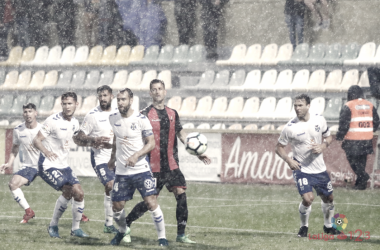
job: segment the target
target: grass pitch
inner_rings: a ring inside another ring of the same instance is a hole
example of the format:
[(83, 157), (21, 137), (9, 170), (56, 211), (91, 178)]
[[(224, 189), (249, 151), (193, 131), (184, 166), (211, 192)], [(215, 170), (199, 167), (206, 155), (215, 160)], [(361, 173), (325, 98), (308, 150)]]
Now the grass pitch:
[[(194, 245), (187, 245), (175, 242), (176, 234), (176, 203), (172, 194), (163, 189), (159, 198), (159, 203), (164, 213), (166, 226), (166, 233), (170, 244), (169, 249), (352, 249), (380, 249), (380, 230), (379, 226), (380, 206), (380, 190), (355, 191), (339, 188), (334, 189), (335, 203), (335, 212), (344, 214), (348, 219), (348, 226), (344, 231), (349, 237), (345, 240), (336, 239), (327, 241), (321, 240), (311, 240), (307, 238), (297, 238), (299, 223), (298, 205), (301, 200), (295, 186), (240, 185), (200, 183), (189, 182), (187, 192), (189, 211), (189, 219), (186, 233), (198, 243)], [(90, 218), (90, 222), (80, 224), (81, 228), (90, 235), (90, 240), (70, 237), (72, 210), (68, 208), (60, 221), (59, 228), (62, 239), (53, 239), (49, 237), (47, 230), (57, 198), (60, 194), (47, 185), (38, 177), (31, 186), (22, 188), (29, 203), (36, 214), (36, 218), (32, 219), (28, 224), (19, 224), (24, 212), (13, 199), (8, 189), (7, 183), (11, 176), (1, 175), (0, 180), (0, 249), (26, 249), (30, 250), (39, 249), (115, 249), (109, 243), (114, 235), (103, 233), (104, 218), (103, 201), (104, 188), (96, 178), (80, 178), (85, 194), (85, 214)], [(150, 215), (147, 213), (132, 225), (132, 243), (128, 244), (123, 242), (116, 248), (123, 249), (158, 249), (156, 234)], [(320, 197), (315, 198), (309, 222), (309, 231), (310, 235), (323, 233), (323, 220), (320, 202)], [(364, 234), (360, 239), (363, 241), (355, 241), (359, 233), (351, 240), (348, 232), (357, 230), (370, 231), (370, 239), (366, 240)], [(137, 191), (134, 200), (127, 202), (126, 210), (127, 214), (141, 198)]]

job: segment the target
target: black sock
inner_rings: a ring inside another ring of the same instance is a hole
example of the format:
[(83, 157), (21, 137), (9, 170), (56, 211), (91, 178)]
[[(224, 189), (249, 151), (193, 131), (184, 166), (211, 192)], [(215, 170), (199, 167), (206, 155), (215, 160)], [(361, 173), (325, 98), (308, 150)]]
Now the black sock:
[(186, 193), (182, 193), (176, 197), (177, 203), (176, 215), (177, 221), (177, 233), (178, 235), (182, 235), (185, 234), (185, 230), (187, 222), (188, 217), (188, 213), (187, 202)]
[(148, 211), (148, 207), (146, 205), (144, 201), (143, 201), (139, 203), (135, 205), (135, 206), (132, 210), (128, 215), (126, 218), (126, 223), (129, 228), (132, 223), (132, 222), (141, 217), (144, 213)]

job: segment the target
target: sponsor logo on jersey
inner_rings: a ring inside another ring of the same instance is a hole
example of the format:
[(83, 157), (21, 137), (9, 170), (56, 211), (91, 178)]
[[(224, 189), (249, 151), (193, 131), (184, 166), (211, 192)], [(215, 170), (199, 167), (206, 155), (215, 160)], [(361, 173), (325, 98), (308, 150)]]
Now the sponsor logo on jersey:
[(20, 136), (20, 138), (23, 138), (28, 136)]
[(99, 122), (104, 122), (108, 120), (106, 120), (99, 120)]
[(66, 131), (68, 129), (66, 128), (60, 128), (60, 130)]

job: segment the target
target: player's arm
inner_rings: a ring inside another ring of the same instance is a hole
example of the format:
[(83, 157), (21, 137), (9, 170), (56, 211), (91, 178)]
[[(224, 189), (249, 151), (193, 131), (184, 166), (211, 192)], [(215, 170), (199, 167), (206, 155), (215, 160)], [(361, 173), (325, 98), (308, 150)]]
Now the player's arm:
[(276, 146), (276, 151), (277, 155), (281, 157), (288, 165), (292, 170), (300, 170), (300, 168), (301, 164), (293, 159), (289, 157), (285, 150), (286, 145), (284, 145), (278, 142)]
[(34, 147), (35, 147), (41, 152), (51, 161), (53, 161), (59, 157), (53, 152), (48, 150), (42, 143), (43, 140), (45, 140), (45, 138), (43, 134), (42, 134), (40, 130), (34, 139), (33, 142)]
[[(183, 129), (176, 133), (177, 136), (184, 145), (186, 145), (186, 140), (187, 134)], [(207, 155), (203, 154), (198, 156), (197, 156), (199, 160), (201, 160), (204, 164), (209, 165), (211, 162), (211, 160)]]
[(113, 143), (112, 144), (112, 148), (111, 157), (108, 163), (108, 167), (110, 170), (114, 170), (115, 169), (116, 155), (116, 135), (114, 135)]
[(109, 137), (103, 137), (105, 136), (98, 137), (94, 137), (88, 136), (81, 130), (80, 130), (77, 135), (73, 136), (73, 139), (76, 145), (77, 144), (79, 146), (90, 146), (99, 149), (104, 148), (108, 148), (108, 149), (112, 148), (112, 144), (109, 143), (110, 139)]
[(143, 148), (139, 151), (135, 153), (130, 157), (127, 160), (126, 167), (129, 166), (134, 166), (139, 158), (140, 157), (147, 154), (155, 148), (155, 141), (153, 133), (150, 134), (152, 135), (146, 136), (143, 139), (145, 144)]
[(321, 153), (331, 144), (332, 140), (333, 140), (331, 135), (327, 136), (329, 137), (324, 137), (322, 144), (312, 144), (312, 153), (320, 154)]
[(12, 144), (12, 148), (9, 158), (8, 162), (1, 165), (0, 170), (0, 172), (2, 172), (6, 169), (7, 169), (13, 165), (14, 160), (18, 153), (19, 149), (19, 145)]

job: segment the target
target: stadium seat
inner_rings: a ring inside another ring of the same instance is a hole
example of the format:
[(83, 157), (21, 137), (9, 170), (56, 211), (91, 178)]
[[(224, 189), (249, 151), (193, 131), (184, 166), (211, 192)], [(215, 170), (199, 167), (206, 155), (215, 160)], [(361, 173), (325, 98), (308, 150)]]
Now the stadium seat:
[(158, 60), (159, 52), (159, 46), (155, 45), (153, 45), (146, 49), (144, 58), (142, 60), (138, 61), (130, 61), (131, 66), (132, 65), (135, 65), (156, 64), (157, 58)]
[(274, 65), (278, 51), (278, 45), (274, 43), (272, 44), (270, 44), (266, 45), (261, 56), (260, 61), (260, 65)]
[(330, 127), (329, 128), (330, 132), (338, 132), (339, 126), (340, 125), (334, 125)]
[[(95, 89), (99, 86), (98, 85), (100, 78), (100, 72), (97, 70), (91, 70), (87, 75), (85, 82), (83, 86), (79, 86), (76, 88), (82, 88), (88, 90)], [(75, 88), (75, 86), (71, 86), (71, 88)]]
[(14, 88), (14, 85), (16, 85), (18, 80), (19, 75), (18, 71), (11, 71), (6, 75), (4, 83), (0, 86), (0, 90), (4, 90)]
[(54, 97), (50, 95), (46, 96), (43, 96), (45, 97), (41, 98), (40, 106), (38, 112), (39, 115), (43, 116), (47, 116), (51, 114), (51, 111), (54, 105), (54, 101), (55, 101)]
[(6, 74), (4, 69), (0, 69), (0, 90), (1, 88), (1, 87), (4, 83), (6, 78)]
[(259, 109), (260, 105), (259, 98), (257, 97), (254, 97), (247, 99), (245, 103), (242, 111), (240, 115), (241, 120), (242, 119), (255, 118), (257, 117), (257, 113)]
[(294, 51), (290, 60), (286, 61), (281, 61), (277, 64), (280, 65), (301, 65), (305, 63), (309, 54), (309, 46), (307, 43), (303, 43), (298, 45)]
[[(293, 78), (293, 74), (292, 70), (288, 69), (280, 72), (277, 78), (276, 82), (273, 86), (273, 91), (291, 91), (291, 86)], [(269, 91), (268, 89), (267, 91)]]
[(92, 109), (96, 106), (97, 102), (97, 96), (93, 95), (91, 96), (86, 97), (83, 101), (82, 107), (78, 111), (76, 114), (79, 116), (83, 116), (85, 115)]
[(125, 88), (126, 87), (134, 90), (140, 88), (137, 86), (139, 86), (142, 80), (143, 75), (141, 70), (135, 70), (129, 74), (128, 79), (126, 82)]
[(357, 69), (353, 69), (346, 72), (344, 76), (341, 84), (340, 87), (341, 92), (347, 92), (350, 86), (351, 87), (352, 85), (356, 85), (358, 84), (359, 76), (359, 72)]
[(265, 72), (262, 78), (261, 82), (259, 86), (259, 90), (260, 90), (263, 92), (274, 92), (275, 90), (275, 86), (277, 78), (277, 71), (273, 69)]
[(230, 118), (228, 119), (240, 118), (240, 116), (244, 106), (244, 101), (243, 97), (236, 97), (232, 99), (231, 99), (229, 103), (228, 107), (223, 117)]
[(351, 65), (357, 66), (361, 63), (359, 62), (367, 62), (373, 60), (374, 60), (375, 53), (376, 51), (376, 47), (375, 43), (371, 42), (370, 42), (363, 45), (360, 50), (358, 57), (354, 59), (344, 60), (343, 64), (346, 65), (353, 66)]
[(211, 129), (211, 127), (209, 123), (203, 123), (199, 125), (198, 124), (197, 129)]
[(326, 120), (338, 120), (342, 106), (342, 98), (340, 97), (333, 97), (335, 98), (331, 98), (327, 103), (326, 108), (323, 114)]
[(38, 48), (35, 54), (35, 56), (33, 60), (29, 62), (23, 62), (20, 64), (29, 65), (42, 65), (46, 63), (49, 53), (49, 48), (46, 46), (40, 46), (42, 47)]
[(228, 104), (227, 97), (220, 97), (216, 99), (215, 99), (211, 109), (209, 113), (207, 113), (197, 116), (200, 117), (219, 118), (223, 118), (225, 117), (225, 113), (227, 109)]
[(206, 113), (207, 115), (211, 109), (213, 101), (211, 96), (203, 96), (198, 102), (198, 104), (195, 111), (191, 114), (185, 116), (192, 117), (205, 117)]
[(181, 107), (179, 111), (179, 116), (182, 117), (190, 117), (195, 112), (196, 108), (196, 104), (197, 104), (195, 96), (190, 96), (186, 98), (185, 98), (182, 103)]
[(87, 65), (97, 65), (101, 64), (101, 60), (103, 55), (103, 47), (99, 45), (97, 46), (96, 46), (91, 49), (87, 59), (84, 63), (82, 63), (80, 64)]
[(293, 52), (293, 45), (289, 43), (282, 45), (279, 49), (275, 60), (273, 62), (269, 62), (266, 64), (271, 65), (275, 65), (281, 62), (280, 64), (285, 61), (287, 61), (291, 59)]
[(21, 124), (22, 123), (24, 122), (20, 120), (16, 120), (14, 121), (8, 126), (15, 127)]
[(230, 74), (228, 70), (223, 70), (219, 72), (218, 72), (215, 77), (213, 84), (210, 86), (206, 86), (205, 89), (211, 89), (215, 88), (218, 89), (223, 88), (227, 88), (228, 86), (229, 80), (229, 76)]
[(165, 45), (161, 50), (157, 60), (157, 64), (159, 65), (166, 64), (170, 64), (172, 62), (174, 51), (174, 46), (172, 45)]
[(265, 124), (267, 125), (263, 125), (260, 129), (261, 130), (275, 130), (274, 125), (272, 124)]
[(67, 86), (71, 89), (82, 89), (85, 82), (86, 80), (87, 82), (86, 76), (86, 72), (84, 71), (77, 71), (77, 72), (73, 74), (72, 79), (69, 86)]
[(256, 44), (252, 45), (248, 48), (247, 53), (244, 59), (244, 64), (249, 65), (260, 65), (260, 60), (262, 53), (262, 48), (260, 44)]
[(130, 54), (129, 59), (129, 63), (133, 62), (140, 61), (143, 59), (144, 55), (144, 46), (142, 45), (138, 45), (134, 47), (133, 47)]
[(7, 120), (0, 120), (0, 126), (9, 126), (9, 121)]
[(215, 72), (211, 70), (207, 70), (209, 71), (204, 72), (201, 76), (198, 84), (194, 86), (187, 86), (184, 88), (193, 89), (204, 89), (208, 88), (213, 84), (215, 77)]
[(240, 69), (242, 70), (238, 70), (233, 73), (230, 80), (228, 85), (230, 89), (234, 89), (232, 88), (237, 87), (241, 89), (245, 82), (245, 80), (246, 74), (244, 69)]
[[(61, 101), (61, 97), (59, 95), (57, 98), (56, 96), (53, 107), (50, 111), (51, 112), (48, 112), (47, 116), (57, 113), (62, 111)], [(75, 114), (76, 116), (78, 112), (77, 111), (79, 110), (78, 108)]]
[(262, 120), (272, 120), (274, 115), (274, 113), (276, 106), (276, 98), (274, 97), (266, 97), (262, 102), (260, 106), (259, 110), (256, 115), (256, 118)]
[(240, 64), (244, 64), (244, 59), (246, 55), (247, 49), (246, 45), (244, 44), (239, 44), (234, 47), (231, 55), (229, 59), (227, 60), (220, 60), (216, 61), (216, 65), (229, 65)]
[(11, 110), (14, 98), (13, 95), (6, 95), (1, 98), (0, 101), (0, 115), (9, 114), (10, 109)]
[(101, 57), (99, 64), (104, 65), (112, 65), (114, 62), (116, 55), (116, 46), (114, 45), (112, 45), (105, 48)]
[(107, 71), (103, 71), (100, 75), (99, 81), (98, 82), (96, 88), (105, 85), (111, 85), (113, 81), (114, 75), (114, 71), (112, 70), (105, 70)]
[(53, 47), (49, 50), (48, 56), (46, 62), (41, 63), (41, 64), (48, 65), (58, 65), (60, 62), (61, 57), (62, 53), (62, 49), (61, 46), (58, 45)]
[(63, 50), (62, 55), (59, 61), (59, 64), (62, 65), (72, 65), (74, 62), (76, 53), (76, 50), (74, 46), (68, 46)]
[(171, 71), (169, 70), (164, 70), (162, 71), (158, 74), (157, 79), (162, 80), (165, 84), (165, 89), (172, 89), (172, 82)]
[(139, 90), (149, 90), (150, 88), (150, 83), (152, 80), (157, 78), (157, 71), (155, 70), (150, 70), (146, 72), (145, 72), (141, 81), (140, 85), (138, 86), (137, 86)]
[(315, 70), (311, 75), (309, 81), (307, 85), (307, 91), (310, 92), (322, 92), (324, 91), (324, 87), (326, 76), (326, 74), (324, 70)]
[(28, 47), (25, 49), (24, 50), (22, 54), (21, 61), (20, 59), (20, 64), (30, 63), (34, 58), (35, 56), (35, 48), (31, 46), (32, 47)]
[(290, 87), (292, 91), (298, 91), (298, 92), (302, 91), (306, 91), (309, 80), (310, 73), (309, 70), (303, 69), (304, 70), (299, 70), (295, 75), (293, 79), (293, 81)]
[(310, 49), (309, 55), (307, 59), (305, 64), (311, 65), (315, 65), (316, 63), (320, 63), (324, 62), (325, 53), (326, 49), (327, 49), (325, 44), (315, 44), (317, 45), (313, 45)]
[(71, 63), (74, 64), (83, 64), (87, 61), (89, 54), (89, 50), (88, 46), (82, 46), (78, 48), (77, 47), (74, 59), (75, 60)]
[(189, 63), (198, 63), (205, 62), (206, 60), (206, 50), (204, 46), (202, 45), (194, 45), (189, 49), (188, 62)]
[(365, 71), (361, 74), (359, 81), (358, 86), (363, 87), (367, 87), (369, 88), (370, 86), (368, 77), (368, 73), (369, 72)]
[(218, 123), (214, 125), (214, 127), (213, 125), (211, 129), (216, 130), (222, 130), (226, 129), (225, 124), (221, 123)]
[(258, 128), (257, 124), (250, 124), (246, 126), (245, 125), (244, 130), (258, 130)]
[(228, 130), (243, 130), (243, 128), (241, 124), (235, 123), (236, 124), (232, 124), (232, 125), (228, 127)]
[[(380, 44), (376, 51), (376, 54), (375, 55), (373, 64), (371, 63), (373, 62), (369, 63), (367, 61), (367, 65), (372, 65), (376, 65), (374, 64), (379, 65), (380, 63)], [(363, 66), (364, 64), (366, 62), (363, 62)]]
[[(243, 84), (242, 85), (238, 85), (232, 82), (233, 78), (234, 78), (234, 74), (243, 70), (237, 70), (232, 76), (230, 82), (230, 90), (236, 91), (253, 90), (258, 90), (261, 78), (261, 71), (259, 70), (253, 70), (248, 73), (246, 79), (245, 76), (245, 72), (243, 69), (244, 73), (244, 78), (243, 78), (242, 74), (238, 79), (235, 79), (240, 81), (239, 79), (243, 80)], [(235, 82), (237, 83), (239, 81)], [(237, 74), (236, 77), (237, 78)]]
[(380, 45), (376, 50), (376, 52), (375, 52), (373, 57), (371, 57), (371, 56), (365, 59), (366, 58), (362, 58), (359, 62), (359, 65), (364, 66), (373, 66), (377, 64), (379, 61), (380, 63)]
[(112, 89), (119, 90), (127, 87), (126, 86), (126, 85), (128, 77), (128, 71), (126, 70), (121, 70), (117, 72), (114, 77), (111, 85), (110, 86)]
[(45, 72), (42, 70), (35, 72), (33, 75), (29, 85), (25, 87), (25, 89), (30, 90), (41, 90), (43, 87), (44, 80), (45, 76)]
[(176, 64), (185, 64), (188, 62), (189, 46), (184, 44), (182, 44), (174, 49), (174, 53), (173, 58), (171, 63)]
[(284, 124), (285, 125), (280, 125), (279, 128), (278, 126), (276, 130), (281, 131), (283, 130), (286, 125)]
[(181, 107), (182, 99), (180, 96), (173, 96), (173, 97), (169, 99), (166, 106), (170, 108), (175, 109), (177, 111), (179, 111)]
[(187, 123), (183, 125), (182, 128), (185, 129), (194, 129), (195, 127), (193, 123)]
[(29, 84), (30, 84), (31, 78), (31, 71), (27, 70), (26, 70), (19, 74), (18, 80), (16, 84), (17, 85), (13, 85), (6, 89), (11, 90), (22, 90), (26, 89)]
[(32, 95), (34, 96), (30, 96), (26, 102), (25, 104), (28, 103), (32, 103), (36, 106), (37, 110), (38, 113), (40, 105), (41, 97), (42, 96), (36, 95)]
[(342, 80), (342, 70), (332, 70), (334, 71), (330, 72), (328, 76), (324, 85), (324, 91), (329, 92), (340, 92), (340, 87)]
[(369, 97), (371, 98), (366, 98), (366, 100), (370, 101), (374, 106), (377, 110), (378, 106), (378, 102), (376, 98), (374, 97)]
[(6, 113), (13, 115), (22, 115), (23, 111), (22, 106), (26, 103), (27, 99), (28, 98), (24, 95), (18, 95), (13, 101), (13, 103), (12, 108)]
[(115, 57), (115, 60), (112, 62), (111, 63), (115, 65), (128, 65), (131, 53), (131, 48), (129, 45), (125, 45), (119, 48)]
[(10, 52), (7, 60), (3, 62), (0, 62), (0, 65), (3, 66), (14, 65), (18, 65), (20, 62), (22, 56), (22, 52), (23, 48), (19, 46), (15, 46), (17, 47), (13, 47)]
[(342, 47), (341, 56), (341, 58), (335, 63), (333, 64), (343, 65), (343, 62), (346, 60), (352, 60), (357, 58), (358, 56), (359, 51), (360, 47), (358, 44), (354, 43), (352, 44), (346, 45)]
[(291, 97), (282, 97), (278, 102), (275, 110), (273, 114), (273, 119), (278, 120), (289, 120), (292, 116), (293, 101), (292, 101)]
[(313, 115), (316, 114), (322, 115), (325, 109), (325, 98), (323, 97), (317, 97), (313, 99), (312, 99), (310, 103), (310, 106), (309, 113)]
[(332, 44), (334, 45), (329, 45), (326, 51), (326, 53), (324, 59), (321, 61), (317, 61), (313, 63), (316, 65), (324, 65), (339, 64), (342, 53), (341, 54), (342, 46), (339, 44)]
[(61, 72), (57, 81), (57, 83), (56, 85), (48, 86), (44, 87), (44, 89), (61, 89), (65, 90), (69, 89), (70, 85), (73, 75), (72, 71), (63, 71), (65, 72)]

